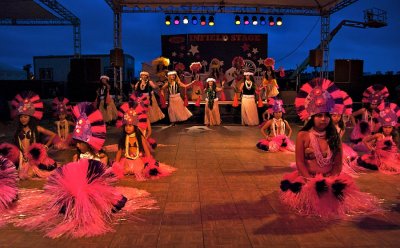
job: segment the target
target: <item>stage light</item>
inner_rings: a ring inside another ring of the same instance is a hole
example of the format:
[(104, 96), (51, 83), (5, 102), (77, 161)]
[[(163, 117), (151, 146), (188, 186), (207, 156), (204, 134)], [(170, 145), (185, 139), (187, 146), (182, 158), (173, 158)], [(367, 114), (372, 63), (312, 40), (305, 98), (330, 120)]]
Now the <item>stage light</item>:
[(274, 26), (275, 24), (273, 16), (270, 16), (269, 19), (269, 26)]
[(206, 17), (205, 16), (201, 16), (200, 19), (200, 23), (202, 26), (206, 25)]
[(257, 18), (258, 17), (254, 16), (252, 18), (252, 23), (253, 25), (257, 25), (258, 23)]
[(170, 16), (166, 16), (165, 19), (165, 23), (166, 25), (170, 25), (171, 23), (171, 17)]
[(248, 16), (244, 16), (243, 21), (244, 19), (244, 24), (247, 25), (251, 22), (249, 22), (249, 17)]
[(196, 16), (193, 16), (192, 19), (192, 23), (193, 25), (197, 25), (198, 21)]
[(179, 25), (180, 21), (180, 17), (178, 16), (177, 15), (174, 19), (174, 23), (175, 25)]
[(261, 25), (265, 25), (266, 24), (266, 20), (264, 16), (261, 16), (260, 19), (260, 23)]
[(241, 21), (240, 20), (240, 16), (236, 15), (235, 18), (235, 23), (236, 25), (240, 25)]
[(279, 26), (280, 26), (284, 23), (283, 22), (281, 17), (277, 17), (276, 25)]
[(214, 26), (215, 24), (214, 20), (214, 16), (209, 16), (209, 26)]
[(185, 24), (185, 25), (189, 23), (188, 17), (186, 16), (183, 17), (183, 22), (182, 20), (183, 24)]

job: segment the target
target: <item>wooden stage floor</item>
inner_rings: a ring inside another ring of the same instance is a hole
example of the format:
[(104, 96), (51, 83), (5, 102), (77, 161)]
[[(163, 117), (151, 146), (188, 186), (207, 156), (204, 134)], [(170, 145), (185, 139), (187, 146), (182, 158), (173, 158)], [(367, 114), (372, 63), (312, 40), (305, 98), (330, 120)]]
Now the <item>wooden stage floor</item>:
[[(280, 180), (284, 172), (290, 172), (289, 163), (294, 161), (294, 153), (267, 153), (256, 149), (255, 145), (261, 135), (258, 127), (246, 127), (237, 125), (206, 128), (202, 126), (178, 125), (174, 127), (162, 126), (153, 127), (154, 136), (160, 144), (154, 156), (160, 161), (179, 168), (171, 177), (143, 182), (136, 182), (133, 177), (125, 177), (118, 185), (130, 186), (149, 191), (158, 202), (159, 210), (142, 210), (137, 213), (138, 220), (133, 223), (122, 222), (114, 226), (115, 232), (94, 238), (68, 239), (62, 237), (54, 240), (43, 237), (43, 233), (38, 231), (28, 231), (8, 225), (0, 229), (0, 247), (184, 247), (366, 247), (399, 247), (400, 239), (400, 183), (399, 176), (386, 175), (376, 172), (368, 172), (360, 176), (356, 181), (360, 188), (384, 200), (383, 206), (387, 211), (382, 215), (365, 217), (349, 221), (340, 221), (326, 222), (316, 217), (300, 217), (280, 203), (278, 196)], [(43, 187), (44, 181), (32, 180), (20, 182), (20, 186), (27, 188)], [(108, 134), (107, 144), (115, 143), (120, 132), (114, 128), (110, 128)], [(53, 153), (57, 161), (67, 161), (71, 155), (72, 151)]]

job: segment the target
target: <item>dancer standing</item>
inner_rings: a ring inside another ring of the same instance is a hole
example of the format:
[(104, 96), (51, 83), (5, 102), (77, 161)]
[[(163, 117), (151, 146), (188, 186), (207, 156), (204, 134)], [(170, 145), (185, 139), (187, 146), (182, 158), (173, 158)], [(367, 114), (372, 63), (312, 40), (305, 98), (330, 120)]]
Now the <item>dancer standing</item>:
[(256, 103), (255, 98), (256, 89), (256, 85), (253, 77), (253, 73), (249, 72), (244, 72), (245, 79), (243, 84), (241, 84), (239, 89), (242, 94), (241, 105), (241, 109), (242, 125), (247, 125), (254, 126), (259, 124), (258, 112)]
[(262, 89), (264, 89), (264, 98), (267, 99), (271, 97), (276, 97), (279, 93), (278, 88), (279, 88), (276, 80), (275, 71), (274, 73), (275, 60), (272, 58), (268, 58), (264, 60), (264, 64), (266, 68), (265, 74), (262, 83)]
[(207, 82), (207, 87), (205, 91), (206, 95), (205, 113), (204, 122), (206, 126), (210, 126), (219, 125), (221, 124), (221, 120), (218, 101), (217, 92), (221, 91), (224, 85), (224, 81), (222, 84), (222, 88), (216, 86), (216, 80), (213, 78), (209, 78), (205, 81)]

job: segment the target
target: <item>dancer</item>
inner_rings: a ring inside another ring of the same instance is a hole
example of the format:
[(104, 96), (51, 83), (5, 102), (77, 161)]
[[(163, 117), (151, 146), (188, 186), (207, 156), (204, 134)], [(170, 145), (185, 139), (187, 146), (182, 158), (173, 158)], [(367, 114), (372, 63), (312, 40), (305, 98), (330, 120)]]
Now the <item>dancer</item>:
[(70, 133), (70, 126), (72, 126), (73, 127), (75, 123), (72, 122), (67, 119), (67, 117), (70, 113), (70, 109), (69, 108), (64, 102), (60, 101), (55, 108), (55, 112), (58, 117), (58, 120), (54, 122), (55, 126), (56, 126), (57, 134), (53, 141), (54, 147), (55, 149), (62, 150), (69, 149), (73, 143), (72, 137), (72, 133)]
[(186, 85), (181, 82), (178, 77), (176, 71), (169, 71), (168, 74), (168, 82), (162, 86), (160, 94), (165, 96), (164, 89), (168, 88), (169, 95), (168, 110), (169, 119), (173, 127), (177, 121), (185, 121), (192, 116), (192, 113), (186, 108), (179, 92), (179, 87), (188, 88), (192, 83)]
[(357, 159), (357, 164), (365, 168), (373, 170), (378, 170), (383, 173), (388, 174), (400, 174), (400, 155), (397, 148), (399, 140), (399, 136), (396, 129), (398, 118), (400, 115), (400, 109), (395, 103), (385, 104), (384, 103), (379, 106), (380, 111), (378, 120), (381, 126), (377, 133), (368, 136), (363, 139), (363, 142), (370, 152), (369, 154), (365, 154)]
[(75, 118), (76, 119), (75, 128), (73, 132), (72, 138), (76, 141), (77, 153), (73, 155), (72, 161), (76, 162), (81, 159), (90, 159), (100, 161), (105, 165), (108, 165), (108, 157), (106, 153), (102, 149), (106, 136), (106, 130), (101, 112), (95, 109), (91, 103), (87, 102), (82, 102), (73, 107), (72, 111)]
[(148, 115), (150, 123), (156, 122), (164, 118), (165, 116), (163, 112), (161, 110), (158, 104), (155, 94), (155, 89), (158, 89), (158, 87), (154, 82), (149, 79), (149, 73), (145, 71), (141, 71), (143, 72), (140, 72), (140, 80), (136, 83), (135, 87), (135, 91), (136, 95), (141, 94), (146, 95), (149, 97), (150, 105), (149, 103)]
[(295, 101), (296, 106), (298, 113), (302, 120), (310, 118), (306, 124), (297, 135), (296, 144), (296, 159), (297, 171), (284, 175), (283, 179), (280, 186), (281, 190), (281, 199), (283, 203), (289, 206), (302, 215), (314, 215), (319, 216), (325, 219), (342, 219), (354, 214), (369, 214), (373, 213), (379, 209), (377, 199), (365, 193), (359, 191), (351, 177), (341, 173), (342, 171), (342, 157), (341, 140), (331, 120), (330, 114), (335, 104), (342, 104), (343, 100), (338, 93), (338, 89), (328, 80), (318, 78), (302, 86)]
[(161, 163), (152, 158), (146, 139), (141, 130), (145, 130), (147, 126), (147, 117), (145, 109), (139, 105), (131, 101), (120, 106), (117, 123), (117, 127), (122, 127), (122, 133), (118, 145), (118, 149), (113, 167), (113, 169), (120, 178), (124, 175), (133, 174), (139, 182), (147, 179), (153, 179), (167, 176), (177, 169)]
[(268, 58), (264, 60), (264, 64), (266, 68), (265, 74), (263, 79), (262, 84), (261, 90), (264, 89), (264, 99), (267, 99), (271, 97), (276, 97), (279, 93), (278, 89), (279, 87), (276, 80), (275, 71), (274, 73), (275, 60), (272, 58)]
[[(44, 178), (48, 176), (50, 171), (54, 170), (57, 166), (54, 160), (48, 157), (47, 152), (48, 147), (51, 145), (55, 135), (53, 132), (38, 125), (37, 121), (43, 117), (43, 103), (38, 95), (31, 91), (26, 91), (16, 95), (17, 96), (11, 101), (12, 108), (12, 117), (17, 117), (18, 121), (16, 131), (14, 135), (14, 144), (20, 149), (20, 157), (17, 167), (19, 171), (19, 177), (22, 179), (26, 179), (34, 177)], [(39, 142), (46, 140), (44, 145)]]
[[(390, 95), (386, 87), (382, 85), (377, 84), (367, 88), (363, 93), (362, 103), (366, 105), (358, 110), (354, 112), (351, 117), (351, 120), (354, 127), (350, 139), (353, 144), (353, 149), (357, 151), (364, 152), (368, 152), (368, 150), (362, 142), (363, 138), (378, 131), (379, 127), (378, 117), (377, 106), (386, 99)], [(355, 117), (361, 116), (361, 120), (356, 123)]]
[[(189, 67), (192, 73), (192, 84), (193, 82), (192, 89), (192, 93), (191, 97), (192, 101), (196, 101), (195, 104), (196, 107), (199, 107), (201, 102), (203, 93), (204, 91), (204, 87), (203, 83), (200, 79), (200, 76), (199, 71), (201, 70), (202, 66), (200, 62), (193, 62)], [(185, 95), (185, 107), (187, 104), (187, 98)], [(186, 91), (185, 94), (186, 96)]]
[[(295, 147), (294, 142), (290, 139), (292, 132), (292, 130), (288, 122), (282, 118), (282, 113), (285, 113), (285, 109), (283, 107), (283, 101), (272, 98), (268, 98), (268, 112), (273, 115), (273, 118), (267, 121), (261, 128), (261, 132), (265, 138), (259, 141), (256, 146), (262, 150), (273, 152), (282, 151), (286, 150), (291, 152), (295, 152)], [(285, 133), (287, 129), (287, 134)], [(268, 133), (265, 131), (268, 130)]]
[(100, 86), (97, 90), (96, 92), (97, 96), (95, 101), (97, 107), (100, 111), (106, 124), (110, 125), (112, 121), (117, 119), (117, 110), (114, 101), (110, 95), (110, 87), (109, 82), (110, 78), (108, 76), (102, 75), (100, 78)]
[(213, 78), (217, 81), (216, 82), (217, 87), (221, 87), (222, 89), (219, 93), (219, 101), (226, 101), (226, 96), (225, 94), (223, 85), (225, 84), (226, 80), (225, 74), (223, 72), (221, 68), (221, 63), (222, 63), (219, 59), (215, 58), (213, 58), (210, 63), (209, 70), (210, 68), (210, 72), (208, 78)]
[(254, 126), (259, 124), (259, 121), (257, 107), (255, 100), (256, 86), (253, 76), (253, 72), (244, 72), (245, 79), (243, 84), (241, 84), (239, 89), (242, 93), (241, 106), (241, 111), (242, 125), (245, 125)]
[(342, 140), (343, 160), (342, 172), (353, 177), (358, 177), (357, 168), (353, 165), (352, 161), (353, 161), (359, 156), (350, 146), (343, 142), (343, 137), (345, 133), (345, 124), (343, 120), (344, 116), (350, 116), (352, 112), (352, 100), (345, 91), (339, 91), (343, 99), (343, 104), (336, 104), (331, 112), (330, 112), (333, 125), (334, 125), (339, 135)]
[(207, 87), (205, 91), (206, 93), (205, 115), (204, 120), (205, 125), (208, 126), (220, 125), (221, 124), (221, 120), (218, 101), (217, 92), (221, 91), (223, 89), (224, 83), (225, 82), (222, 82), (222, 86), (221, 88), (216, 86), (216, 80), (213, 78), (209, 78), (205, 81), (207, 82)]

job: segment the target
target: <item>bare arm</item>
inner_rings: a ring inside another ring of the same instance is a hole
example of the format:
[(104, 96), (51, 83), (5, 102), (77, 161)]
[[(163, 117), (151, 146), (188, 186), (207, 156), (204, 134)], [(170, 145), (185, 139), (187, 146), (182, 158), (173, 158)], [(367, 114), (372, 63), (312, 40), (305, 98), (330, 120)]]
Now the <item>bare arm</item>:
[(55, 133), (51, 131), (40, 126), (37, 126), (37, 128), (38, 132), (43, 134), (49, 137), (49, 138), (46, 144), (44, 145), (48, 147), (52, 144), (52, 142), (53, 140), (56, 135)]
[(151, 157), (151, 154), (149, 149), (149, 145), (145, 137), (143, 136), (141, 136), (143, 147), (145, 154), (146, 157)]
[(342, 166), (343, 162), (342, 160), (343, 154), (342, 146), (340, 146), (339, 150), (336, 154), (333, 162), (333, 166), (332, 170), (330, 174), (330, 176), (336, 176), (340, 174), (342, 170)]
[(272, 120), (270, 120), (266, 122), (261, 129), (261, 132), (266, 139), (268, 139), (268, 136), (265, 131), (271, 126)]
[(165, 94), (164, 91), (168, 86), (168, 81), (167, 83), (163, 83), (165, 84), (161, 87), (160, 92), (160, 94), (163, 95)]
[(360, 115), (364, 113), (365, 112), (365, 108), (362, 108), (352, 113), (352, 115), (350, 117), (351, 121), (354, 127), (356, 124), (355, 117)]
[(300, 131), (297, 136), (296, 143), (295, 154), (296, 160), (296, 164), (299, 174), (304, 177), (308, 178), (312, 177), (311, 176), (305, 164), (305, 142), (308, 136), (308, 132), (302, 131)]
[(149, 82), (150, 86), (154, 89), (158, 89), (159, 88), (158, 85), (157, 85), (152, 81), (150, 80)]
[(147, 119), (147, 128), (146, 137), (144, 138), (147, 138), (151, 136), (152, 132), (151, 124), (149, 119)]
[(292, 130), (289, 124), (286, 120), (284, 120), (285, 126), (286, 124), (286, 129), (288, 130), (288, 134), (287, 137), (290, 138), (292, 134)]
[(116, 162), (120, 162), (121, 158), (122, 158), (122, 154), (123, 150), (122, 149), (118, 149), (117, 153), (116, 154), (115, 160)]
[(379, 139), (381, 135), (380, 133), (377, 133), (373, 135), (369, 135), (365, 137), (362, 141), (367, 148), (369, 149), (367, 150), (373, 151), (374, 149), (374, 148), (371, 143), (372, 141), (377, 140)]

